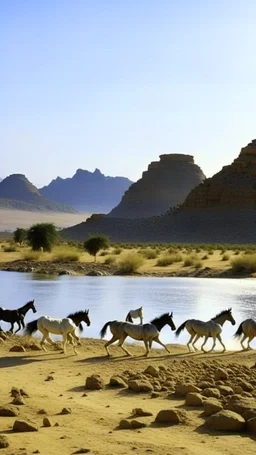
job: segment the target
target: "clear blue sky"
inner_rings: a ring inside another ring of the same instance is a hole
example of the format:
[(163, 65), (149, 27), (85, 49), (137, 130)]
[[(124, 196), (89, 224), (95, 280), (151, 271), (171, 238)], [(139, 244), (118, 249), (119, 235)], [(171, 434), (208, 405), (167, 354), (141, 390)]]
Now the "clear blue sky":
[(124, 175), (136, 181), (151, 162), (163, 153), (193, 153), (196, 162), (209, 177), (234, 159), (242, 147), (256, 137), (256, 4), (255, 0), (18, 0), (0, 0), (0, 52), (1, 60), (0, 83), (0, 178), (15, 172), (24, 173), (36, 186), (46, 184), (58, 175), (63, 177), (72, 176), (78, 167), (93, 171), (97, 167), (107, 175)]

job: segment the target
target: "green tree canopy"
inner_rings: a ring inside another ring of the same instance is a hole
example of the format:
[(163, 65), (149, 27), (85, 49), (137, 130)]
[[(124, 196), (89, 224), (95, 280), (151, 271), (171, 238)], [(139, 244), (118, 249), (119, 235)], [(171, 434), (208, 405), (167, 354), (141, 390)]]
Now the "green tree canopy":
[(13, 238), (14, 242), (22, 244), (21, 243), (26, 240), (27, 236), (27, 230), (22, 228), (18, 228), (14, 231)]
[(109, 246), (109, 241), (107, 237), (102, 235), (93, 235), (88, 238), (84, 243), (84, 248), (90, 255), (94, 256), (94, 260), (96, 263), (96, 256), (98, 252), (102, 249), (107, 249)]
[(56, 243), (58, 239), (58, 234), (56, 228), (53, 223), (39, 223), (31, 226), (27, 233), (27, 238), (30, 245), (34, 251), (40, 250), (42, 247), (44, 251), (50, 252)]

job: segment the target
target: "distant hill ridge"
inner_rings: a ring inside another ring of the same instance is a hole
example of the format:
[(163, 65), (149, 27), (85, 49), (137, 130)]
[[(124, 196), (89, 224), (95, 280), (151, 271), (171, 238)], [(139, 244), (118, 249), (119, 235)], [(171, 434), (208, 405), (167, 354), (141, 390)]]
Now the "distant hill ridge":
[(87, 170), (78, 169), (72, 178), (64, 178), (58, 177), (52, 181), (49, 185), (45, 186), (39, 190), (42, 195), (62, 203), (68, 204), (80, 211), (90, 212), (91, 211), (107, 213), (120, 202), (121, 198), (125, 192), (133, 182), (127, 178), (123, 177), (112, 177), (103, 175), (97, 167), (93, 173)]
[(34, 185), (22, 174), (12, 174), (0, 182), (0, 207), (5, 208), (34, 211), (47, 211), (62, 212), (73, 213), (76, 211), (71, 207), (48, 199), (42, 196)]

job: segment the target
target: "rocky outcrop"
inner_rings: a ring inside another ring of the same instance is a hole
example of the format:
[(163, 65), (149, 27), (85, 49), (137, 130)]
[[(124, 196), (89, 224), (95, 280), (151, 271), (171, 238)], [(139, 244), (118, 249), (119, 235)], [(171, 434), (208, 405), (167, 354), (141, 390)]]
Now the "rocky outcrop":
[(175, 207), (183, 202), (191, 190), (203, 181), (205, 177), (199, 166), (195, 165), (193, 156), (180, 154), (165, 154), (160, 156), (160, 161), (151, 162), (148, 167), (147, 171), (143, 172), (142, 178), (132, 185), (128, 189), (123, 196), (121, 202), (108, 215), (108, 217), (125, 218), (132, 218), (148, 217), (162, 214), (171, 207)]
[(58, 177), (51, 182), (48, 186), (45, 186), (39, 190), (42, 195), (55, 200), (61, 203), (69, 204), (77, 210), (81, 211), (90, 212), (94, 211), (107, 213), (120, 202), (121, 197), (133, 182), (127, 178), (123, 177), (112, 177), (106, 176), (97, 168), (93, 173), (86, 170), (78, 169), (72, 178), (65, 178), (65, 179)]
[(256, 140), (254, 140), (242, 149), (237, 159), (230, 165), (223, 167), (222, 170), (211, 178), (204, 180), (198, 187), (191, 191), (183, 205), (183, 209), (209, 209), (213, 208), (224, 209), (256, 209)]

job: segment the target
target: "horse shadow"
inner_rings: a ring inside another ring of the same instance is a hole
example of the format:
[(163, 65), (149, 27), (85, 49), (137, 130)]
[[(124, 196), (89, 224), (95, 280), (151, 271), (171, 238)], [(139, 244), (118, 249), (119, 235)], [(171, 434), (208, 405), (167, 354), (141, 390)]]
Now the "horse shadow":
[(11, 367), (22, 366), (35, 362), (40, 362), (40, 360), (36, 358), (27, 356), (20, 356), (18, 357), (9, 356), (1, 358), (0, 359), (0, 369), (3, 368), (7, 368)]
[(165, 354), (161, 355), (145, 357), (144, 354), (140, 355), (134, 355), (130, 356), (122, 355), (116, 356), (112, 355), (108, 356), (107, 355), (97, 356), (86, 358), (76, 360), (76, 362), (81, 363), (86, 363), (90, 364), (92, 363), (113, 362), (115, 363), (120, 362), (143, 361), (147, 363), (150, 362), (156, 362), (160, 360), (166, 360), (176, 358), (186, 358), (187, 354), (183, 353), (185, 354), (176, 353), (172, 354), (164, 353)]

